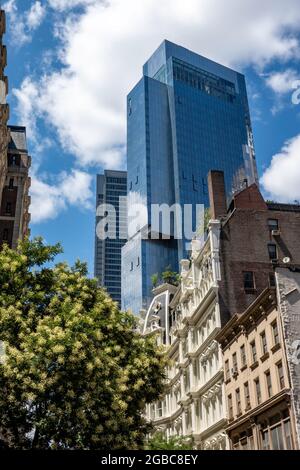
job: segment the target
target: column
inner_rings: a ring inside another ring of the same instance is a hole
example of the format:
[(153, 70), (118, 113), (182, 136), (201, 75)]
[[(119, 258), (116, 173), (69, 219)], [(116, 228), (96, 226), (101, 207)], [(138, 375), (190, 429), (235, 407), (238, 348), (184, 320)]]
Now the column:
[(194, 374), (194, 365), (195, 361), (196, 360), (192, 359), (189, 365), (190, 384), (190, 390), (193, 390), (194, 388), (195, 381)]
[(191, 411), (192, 427), (192, 433), (195, 434), (196, 432), (196, 404), (194, 400), (193, 401), (191, 405)]
[(183, 436), (187, 435), (186, 434), (186, 411), (187, 410), (183, 409), (182, 416), (182, 422)]

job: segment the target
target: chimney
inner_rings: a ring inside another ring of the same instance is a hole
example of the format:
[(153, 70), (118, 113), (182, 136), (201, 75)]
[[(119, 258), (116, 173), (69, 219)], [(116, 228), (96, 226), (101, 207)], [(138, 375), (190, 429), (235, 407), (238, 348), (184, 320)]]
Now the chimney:
[(215, 220), (227, 214), (227, 207), (225, 185), (224, 172), (216, 170), (211, 170), (208, 175), (208, 181), (209, 197), (211, 214), (211, 218)]

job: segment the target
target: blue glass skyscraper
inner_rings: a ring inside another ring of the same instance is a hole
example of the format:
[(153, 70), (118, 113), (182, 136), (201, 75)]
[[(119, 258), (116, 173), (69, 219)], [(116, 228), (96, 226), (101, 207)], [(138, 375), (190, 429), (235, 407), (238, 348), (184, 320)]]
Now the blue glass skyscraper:
[[(103, 175), (97, 175), (96, 194), (96, 209), (102, 205), (108, 205), (114, 207), (116, 220), (115, 229), (115, 233), (113, 237), (104, 239), (99, 238), (96, 230), (95, 235), (95, 246), (94, 269), (95, 278), (97, 278), (99, 285), (105, 287), (111, 298), (121, 304), (121, 250), (126, 240), (122, 238), (120, 231), (122, 227), (123, 220), (126, 216), (126, 211), (124, 212), (120, 198), (126, 198), (127, 192), (127, 175), (125, 171), (105, 170)], [(97, 225), (103, 217), (96, 215), (96, 229)]]
[[(168, 41), (164, 41), (144, 66), (142, 78), (129, 94), (127, 101), (127, 157), (129, 208), (132, 203), (140, 202), (147, 208), (148, 223), (151, 219), (151, 204), (208, 204), (207, 176), (210, 169), (224, 170), (228, 199), (247, 179), (248, 185), (258, 180), (257, 174), (251, 124), (245, 80), (243, 75)], [(130, 238), (122, 250), (122, 307), (126, 309), (130, 308), (136, 313), (150, 304), (152, 287), (151, 278), (152, 274), (162, 272), (167, 265), (178, 271), (179, 261), (187, 256), (185, 240), (159, 240), (145, 239), (145, 233), (152, 231), (145, 218), (145, 227), (140, 226), (130, 233)]]

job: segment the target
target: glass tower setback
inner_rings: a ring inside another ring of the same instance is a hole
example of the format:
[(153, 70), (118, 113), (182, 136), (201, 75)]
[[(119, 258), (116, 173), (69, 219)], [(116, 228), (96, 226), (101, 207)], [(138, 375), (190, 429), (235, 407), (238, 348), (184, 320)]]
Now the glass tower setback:
[[(105, 170), (103, 175), (97, 175), (96, 202), (96, 210), (101, 204), (105, 204), (113, 206), (115, 214), (115, 235), (110, 238), (103, 239), (98, 237), (95, 232), (95, 248), (94, 271), (95, 276), (98, 280), (99, 285), (105, 287), (110, 296), (121, 305), (121, 250), (126, 240), (121, 238), (120, 228), (127, 217), (127, 213), (123, 214), (124, 208), (120, 202), (120, 197), (126, 197), (127, 193), (127, 173), (122, 171)], [(102, 217), (100, 215), (96, 217), (96, 228)], [(106, 211), (104, 208), (104, 215)]]
[[(129, 201), (128, 209), (138, 201), (145, 206), (147, 215), (143, 221), (143, 226), (131, 227), (128, 241), (122, 252), (122, 308), (130, 308), (136, 313), (143, 308), (147, 308), (152, 297), (151, 290), (151, 275), (164, 270), (167, 265), (178, 271), (179, 261), (188, 256), (187, 240), (156, 240), (146, 239), (145, 233), (149, 233), (151, 229), (151, 204), (178, 204), (182, 207), (186, 204), (208, 204), (207, 174), (212, 169), (224, 171), (228, 198), (246, 183), (258, 182), (251, 124), (245, 80), (243, 75), (172, 43), (165, 40), (143, 67), (143, 78), (128, 95), (127, 138), (128, 190)], [(128, 284), (135, 285), (135, 289), (127, 289)], [(195, 231), (195, 219), (192, 227)], [(139, 256), (141, 263), (136, 263)]]

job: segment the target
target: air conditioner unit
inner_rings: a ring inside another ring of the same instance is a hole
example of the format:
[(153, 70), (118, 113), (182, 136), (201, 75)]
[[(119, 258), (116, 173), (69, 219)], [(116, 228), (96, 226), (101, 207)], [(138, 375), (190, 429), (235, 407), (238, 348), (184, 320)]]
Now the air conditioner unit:
[(238, 375), (238, 369), (236, 366), (232, 368), (231, 371), (231, 375), (234, 377)]
[(279, 231), (281, 230), (275, 229), (273, 230), (272, 231), (272, 235), (273, 237), (277, 237), (280, 236), (281, 232)]

